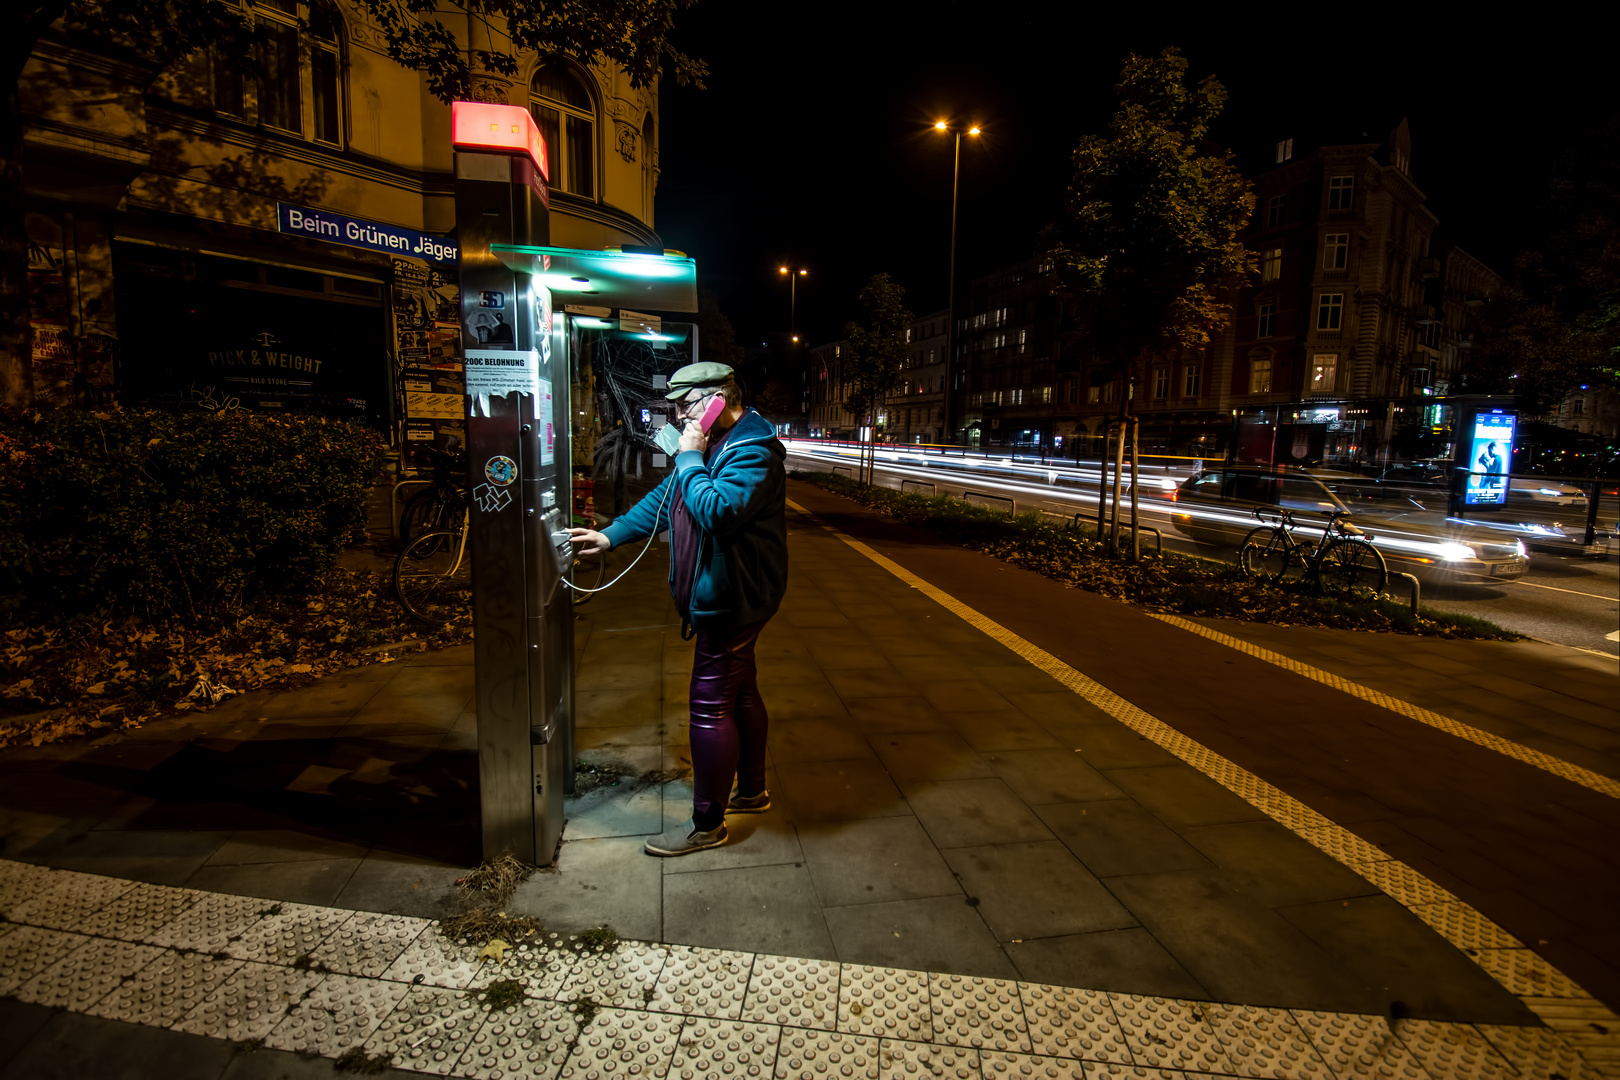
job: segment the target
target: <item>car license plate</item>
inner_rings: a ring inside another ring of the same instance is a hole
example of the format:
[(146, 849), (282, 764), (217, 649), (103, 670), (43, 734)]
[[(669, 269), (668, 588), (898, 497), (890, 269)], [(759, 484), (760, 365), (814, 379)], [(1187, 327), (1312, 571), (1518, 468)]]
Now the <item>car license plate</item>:
[(1491, 572), (1493, 576), (1508, 577), (1514, 577), (1522, 575), (1525, 568), (1515, 563), (1499, 563), (1492, 566)]

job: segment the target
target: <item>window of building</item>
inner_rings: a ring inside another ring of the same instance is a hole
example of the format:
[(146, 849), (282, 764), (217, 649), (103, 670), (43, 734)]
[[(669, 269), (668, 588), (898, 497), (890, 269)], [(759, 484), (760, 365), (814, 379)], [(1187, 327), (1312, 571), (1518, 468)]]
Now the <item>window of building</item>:
[(596, 107), (594, 97), (585, 80), (573, 67), (560, 62), (543, 66), (532, 78), (530, 110), (545, 139), (549, 157), (550, 187), (584, 197), (594, 197)]
[(1441, 325), (1437, 320), (1431, 320), (1425, 323), (1420, 323), (1417, 329), (1417, 340), (1419, 345), (1438, 351)]
[(1155, 368), (1153, 396), (1157, 399), (1169, 398), (1170, 372), (1168, 367)]
[(1201, 366), (1196, 364), (1189, 364), (1183, 368), (1183, 397), (1194, 398), (1199, 396), (1201, 389)]
[(1285, 220), (1287, 206), (1287, 194), (1279, 194), (1269, 197), (1267, 204), (1267, 211), (1266, 224), (1271, 227), (1280, 224)]
[(1315, 393), (1332, 393), (1336, 388), (1336, 378), (1338, 353), (1317, 353), (1312, 358), (1310, 390)]
[(1329, 209), (1347, 211), (1352, 208), (1354, 181), (1353, 176), (1346, 175), (1331, 177), (1329, 181)]
[(1291, 159), (1293, 155), (1293, 138), (1288, 138), (1277, 142), (1276, 147), (1276, 163), (1282, 163)]
[(342, 117), (341, 102), (340, 21), (332, 10), (322, 5), (311, 5), (309, 19), (309, 34), (311, 41), (311, 78), (313, 113), (313, 136), (315, 140), (336, 145), (341, 144), (341, 129)]
[(1042, 404), (1051, 404), (1053, 395), (1051, 386), (1043, 386), (1036, 389), (1036, 397), (1038, 402)]
[(1272, 302), (1264, 302), (1257, 305), (1257, 323), (1256, 338), (1268, 338), (1274, 336), (1276, 316), (1276, 304)]
[(1103, 386), (1102, 401), (1111, 403), (1115, 400), (1116, 384), (1115, 380), (1111, 380)]
[(1066, 399), (1068, 404), (1078, 404), (1079, 381), (1072, 379), (1067, 381), (1067, 390)]
[(1272, 389), (1272, 360), (1269, 355), (1250, 358), (1250, 373), (1249, 392), (1253, 394), (1270, 393)]
[(1580, 398), (1571, 399), (1570, 406), (1570, 411), (1571, 415), (1582, 415), (1584, 410), (1584, 399)]
[(1325, 234), (1323, 250), (1323, 269), (1332, 270), (1342, 270), (1347, 267), (1349, 240), (1349, 234), (1343, 233)]
[(1008, 392), (1009, 400), (1009, 404), (1014, 405), (1022, 405), (1024, 402), (1024, 392), (1023, 388), (1014, 388)]
[(1322, 293), (1319, 298), (1317, 325), (1317, 330), (1337, 330), (1341, 329), (1344, 293)]
[(1086, 400), (1088, 404), (1093, 404), (1098, 403), (1101, 399), (1101, 387), (1093, 385), (1087, 388)]
[(1282, 266), (1282, 255), (1283, 251), (1281, 247), (1275, 247), (1263, 251), (1261, 260), (1262, 282), (1271, 282), (1280, 279)]
[[(215, 53), (212, 58), (213, 107), (219, 112), (294, 135), (341, 146), (343, 122), (342, 19), (319, 0), (266, 0), (251, 7), (260, 32), (256, 62), (243, 63), (242, 59)], [(255, 89), (251, 101), (246, 91), (250, 78)]]

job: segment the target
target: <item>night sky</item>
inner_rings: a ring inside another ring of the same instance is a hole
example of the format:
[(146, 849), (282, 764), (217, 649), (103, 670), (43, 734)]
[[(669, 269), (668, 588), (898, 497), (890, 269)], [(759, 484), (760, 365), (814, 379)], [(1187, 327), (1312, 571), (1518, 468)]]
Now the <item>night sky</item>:
[(946, 306), (952, 145), (929, 125), (941, 116), (982, 123), (983, 141), (963, 140), (958, 280), (1032, 255), (1039, 228), (1056, 214), (1069, 173), (1069, 155), (1081, 134), (1102, 131), (1115, 105), (1112, 88), (1124, 56), (1178, 46), (1191, 62), (1194, 79), (1214, 73), (1230, 95), (1213, 135), (1246, 165), (1269, 163), (1275, 140), (1379, 141), (1405, 115), (1412, 126), (1414, 177), (1450, 237), (1501, 272), (1527, 237), (1529, 211), (1545, 190), (1548, 162), (1615, 108), (1606, 33), (1557, 14), (1558, 5), (1516, 10), (1513, 24), (1486, 25), (1485, 8), (1331, 4), (1334, 20), (1304, 13), (1310, 5), (1207, 7), (1190, 16), (1157, 4), (1041, 6), (832, 2), (785, 7), (704, 0), (678, 20), (677, 42), (713, 69), (706, 91), (664, 85), (657, 226), (665, 244), (697, 258), (701, 284), (714, 291), (745, 345), (782, 337), (789, 320), (789, 289), (776, 270), (784, 263), (811, 270), (798, 289), (798, 325), (812, 344), (832, 339), (855, 312), (857, 291), (871, 274), (887, 269), (907, 290), (907, 305), (918, 315)]

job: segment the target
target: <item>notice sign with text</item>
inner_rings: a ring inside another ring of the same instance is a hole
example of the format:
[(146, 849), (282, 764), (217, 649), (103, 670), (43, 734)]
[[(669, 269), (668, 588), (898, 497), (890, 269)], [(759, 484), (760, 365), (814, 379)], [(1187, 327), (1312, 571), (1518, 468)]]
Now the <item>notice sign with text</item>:
[(538, 397), (540, 390), (539, 354), (533, 350), (523, 351), (468, 349), (465, 355), (466, 394), (479, 402), (479, 412), (488, 416), (487, 401), (489, 397), (502, 397), (513, 391)]

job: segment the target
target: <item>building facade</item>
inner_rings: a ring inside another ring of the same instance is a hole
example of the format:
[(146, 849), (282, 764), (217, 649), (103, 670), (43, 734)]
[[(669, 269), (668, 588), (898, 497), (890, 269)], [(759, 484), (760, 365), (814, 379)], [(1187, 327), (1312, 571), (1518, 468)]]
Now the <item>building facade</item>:
[(1060, 334), (1059, 307), (1053, 291), (1050, 265), (1041, 260), (1029, 260), (973, 278), (969, 283), (967, 312), (958, 318), (955, 415), (957, 437), (969, 446), (1053, 447), (1061, 378), (1069, 374)]
[(886, 441), (914, 444), (930, 444), (943, 442), (946, 424), (943, 414), (946, 368), (948, 312), (943, 310), (913, 319), (907, 331), (907, 356), (898, 386), (887, 396), (877, 419)]
[[(247, 13), (265, 32), (257, 61), (205, 52), (166, 70), (62, 36), (42, 39), (22, 76), (35, 384), (39, 402), (59, 405), (109, 400), (217, 408), (315, 409), (397, 430), (410, 427), (403, 391), (459, 377), (450, 109), (428, 94), (424, 77), (394, 64), (364, 9), (345, 0), (249, 0)], [(527, 58), (517, 78), (477, 74), (473, 97), (529, 107), (545, 134), (550, 158), (550, 243), (572, 248), (657, 244), (652, 203), (658, 179), (658, 104), (655, 89), (637, 89), (613, 66)]]

